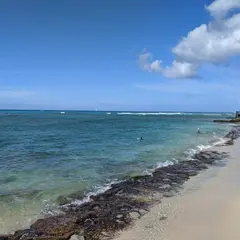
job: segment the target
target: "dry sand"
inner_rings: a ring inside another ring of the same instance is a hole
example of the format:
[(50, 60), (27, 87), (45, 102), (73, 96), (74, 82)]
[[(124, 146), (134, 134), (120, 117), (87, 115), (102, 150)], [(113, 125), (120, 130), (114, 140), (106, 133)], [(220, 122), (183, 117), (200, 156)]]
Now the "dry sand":
[(191, 179), (185, 184), (181, 194), (167, 199), (163, 199), (162, 203), (153, 207), (146, 215), (136, 221), (133, 227), (126, 231), (120, 233), (116, 240), (206, 240), (240, 240), (240, 230), (239, 226), (240, 220), (240, 138), (233, 146), (219, 147), (213, 150), (229, 152), (230, 156), (227, 160), (225, 166), (221, 167), (213, 167)]

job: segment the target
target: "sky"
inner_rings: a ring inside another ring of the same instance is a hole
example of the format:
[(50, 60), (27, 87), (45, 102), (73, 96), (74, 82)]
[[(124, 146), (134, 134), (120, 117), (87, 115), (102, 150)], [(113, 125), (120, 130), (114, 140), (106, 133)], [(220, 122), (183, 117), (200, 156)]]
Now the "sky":
[(105, 0), (50, 0), (1, 0), (0, 8), (0, 109), (53, 109), (86, 110), (167, 111), (230, 111), (240, 110), (240, 100), (239, 96), (240, 82), (240, 0), (180, 0), (123, 0), (119, 1)]

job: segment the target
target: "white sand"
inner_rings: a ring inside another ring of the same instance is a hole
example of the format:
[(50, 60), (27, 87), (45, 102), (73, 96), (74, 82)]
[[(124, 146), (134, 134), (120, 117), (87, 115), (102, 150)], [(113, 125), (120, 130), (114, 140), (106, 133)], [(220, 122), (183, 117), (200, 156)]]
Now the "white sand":
[[(141, 219), (137, 220), (132, 228), (119, 234), (116, 240), (201, 240), (240, 240), (240, 230), (239, 226), (240, 220), (240, 140), (237, 140), (234, 146), (220, 147), (214, 150), (230, 152), (230, 156), (226, 162), (226, 166), (220, 167), (212, 167), (199, 175), (191, 179), (184, 185), (184, 189), (181, 195), (163, 200), (161, 204), (155, 206), (144, 216)], [(164, 216), (168, 217), (164, 221), (160, 218)]]

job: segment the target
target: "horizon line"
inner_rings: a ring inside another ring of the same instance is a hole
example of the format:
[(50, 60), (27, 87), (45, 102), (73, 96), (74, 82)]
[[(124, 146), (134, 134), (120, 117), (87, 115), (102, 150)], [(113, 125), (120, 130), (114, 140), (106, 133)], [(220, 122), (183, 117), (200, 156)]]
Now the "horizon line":
[(164, 110), (166, 111), (156, 110), (151, 110), (153, 111), (145, 110), (90, 110), (70, 109), (17, 109), (11, 108), (13, 109), (7, 109), (3, 108), (2, 110), (0, 107), (0, 111), (65, 111), (72, 112), (76, 111), (81, 112), (137, 112), (144, 113), (142, 112), (151, 113), (165, 113), (163, 112), (172, 113), (234, 113), (238, 110), (234, 111), (215, 111), (217, 112), (211, 111), (177, 111), (179, 110), (174, 111), (170, 111)]

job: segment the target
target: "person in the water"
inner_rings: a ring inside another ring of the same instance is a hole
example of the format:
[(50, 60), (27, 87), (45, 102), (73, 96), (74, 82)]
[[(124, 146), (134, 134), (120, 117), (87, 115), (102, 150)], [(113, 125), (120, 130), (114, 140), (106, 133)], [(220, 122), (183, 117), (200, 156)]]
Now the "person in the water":
[(142, 141), (144, 139), (141, 137), (139, 138), (137, 138), (137, 140)]
[(197, 130), (198, 135), (199, 134), (201, 133), (199, 127)]

